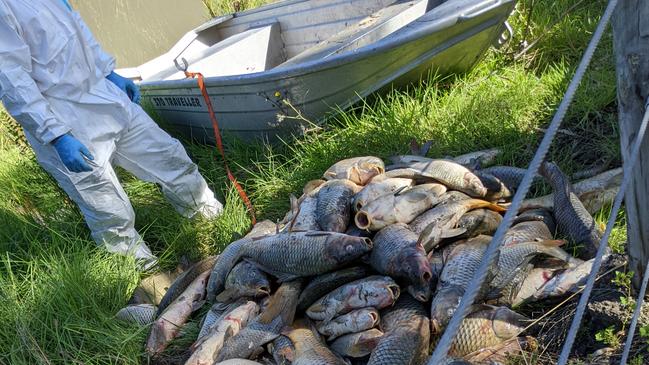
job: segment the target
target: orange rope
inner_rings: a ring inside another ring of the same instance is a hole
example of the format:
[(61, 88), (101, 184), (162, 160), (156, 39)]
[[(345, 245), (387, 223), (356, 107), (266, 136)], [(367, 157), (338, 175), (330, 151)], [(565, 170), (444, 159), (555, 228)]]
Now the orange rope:
[(237, 191), (247, 208), (252, 220), (252, 225), (256, 224), (256, 219), (253, 207), (251, 202), (244, 190), (238, 182), (236, 178), (232, 173), (228, 165), (223, 146), (218, 122), (213, 109), (212, 104), (204, 83), (204, 76), (200, 73), (194, 73), (185, 71), (186, 78), (197, 78), (199, 88), (203, 96), (209, 112), (218, 149), (223, 159), (224, 166), (227, 173), (228, 178), (235, 187)]

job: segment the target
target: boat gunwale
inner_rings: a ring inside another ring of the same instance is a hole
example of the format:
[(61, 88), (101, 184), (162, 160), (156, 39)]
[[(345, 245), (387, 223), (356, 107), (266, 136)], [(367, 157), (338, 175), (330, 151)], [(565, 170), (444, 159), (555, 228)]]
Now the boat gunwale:
[[(407, 25), (403, 29), (415, 23), (424, 25), (393, 36), (389, 36), (374, 43), (324, 59), (317, 59), (299, 63), (285, 67), (276, 67), (269, 70), (246, 74), (209, 77), (205, 77), (205, 83), (209, 87), (229, 86), (264, 83), (294, 78), (298, 76), (322, 71), (340, 66), (347, 63), (356, 62), (377, 53), (382, 53), (404, 45), (426, 36), (452, 27), (462, 21), (462, 15), (476, 8), (487, 8), (486, 13), (497, 13), (504, 7), (513, 8), (515, 0), (484, 0), (478, 4), (465, 0), (462, 7), (452, 1), (442, 3)], [(145, 81), (140, 83), (140, 87), (145, 91), (195, 88), (196, 81), (191, 79), (180, 79), (178, 80), (167, 80)], [(254, 9), (250, 11), (261, 11), (273, 8), (268, 6), (280, 7), (302, 2), (309, 0), (288, 0)], [(441, 12), (442, 16), (432, 20), (424, 20), (433, 12)], [(248, 10), (244, 13), (250, 14)]]

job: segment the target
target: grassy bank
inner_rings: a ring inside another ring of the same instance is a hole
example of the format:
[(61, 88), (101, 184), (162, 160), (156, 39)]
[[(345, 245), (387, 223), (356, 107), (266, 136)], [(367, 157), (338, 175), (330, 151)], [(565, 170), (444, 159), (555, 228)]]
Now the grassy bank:
[[(605, 1), (527, 0), (519, 2), (511, 20), (517, 34), (503, 50), (490, 50), (484, 60), (469, 74), (440, 80), (434, 79), (368, 101), (328, 122), (322, 130), (282, 146), (247, 145), (227, 140), (231, 164), (250, 192), (259, 218), (280, 218), (288, 207), (288, 193), (300, 191), (305, 182), (318, 177), (330, 164), (342, 158), (370, 153), (383, 157), (408, 151), (410, 139), (433, 140), (432, 156), (452, 155), (497, 146), (507, 151), (498, 162), (526, 167), (561, 97), (605, 5)], [(4, 115), (0, 119), (0, 321), (6, 326), (0, 337), (0, 364), (139, 364), (146, 332), (115, 321), (114, 313), (126, 303), (139, 278), (131, 260), (105, 254), (95, 246), (78, 211), (50, 177), (40, 169), (15, 124)], [(167, 268), (174, 267), (181, 256), (198, 257), (215, 253), (249, 228), (249, 220), (235, 192), (229, 189), (216, 151), (210, 147), (188, 144), (187, 148), (220, 198), (226, 201), (226, 213), (216, 221), (186, 220), (176, 214), (155, 185), (138, 181), (124, 171), (119, 174), (137, 213), (136, 226)], [(616, 115), (614, 74), (610, 33), (597, 53), (550, 154), (566, 171), (576, 171), (607, 163), (612, 167), (620, 164)], [(258, 4), (254, 1), (229, 2), (217, 0), (209, 3), (214, 14)], [(615, 236), (617, 245), (625, 240), (622, 214)], [(606, 212), (596, 215), (602, 223), (606, 218)], [(535, 44), (521, 55), (524, 44)]]

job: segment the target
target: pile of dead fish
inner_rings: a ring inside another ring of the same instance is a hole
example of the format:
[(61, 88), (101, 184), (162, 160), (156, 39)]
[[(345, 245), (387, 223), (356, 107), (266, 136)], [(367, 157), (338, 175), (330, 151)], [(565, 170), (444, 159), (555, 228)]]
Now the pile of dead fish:
[[(388, 167), (377, 157), (360, 157), (340, 161), (324, 172), (323, 179), (307, 183), (300, 198), (291, 197), (292, 208), (281, 223), (261, 222), (245, 237), (229, 244), (219, 256), (204, 259), (180, 276), (168, 290), (153, 316), (145, 351), (153, 358), (159, 357), (173, 339), (183, 334), (183, 325), (196, 313), (205, 313), (200, 331), (183, 361), (188, 364), (425, 364), (455, 311), (513, 195), (526, 170), (507, 166), (486, 167), (498, 152), (490, 150), (454, 158), (434, 159), (418, 156), (396, 156)], [(553, 188), (553, 195), (527, 200), (507, 235), (469, 316), (464, 320), (450, 350), (448, 363), (494, 363), (535, 344), (533, 338), (519, 337), (531, 320), (512, 310), (523, 303), (561, 296), (579, 288), (588, 276), (601, 231), (590, 214), (612, 199), (619, 185), (620, 170), (612, 170), (573, 185), (554, 163), (545, 162), (538, 176)], [(122, 309), (119, 318), (133, 317), (146, 323), (141, 310), (154, 310), (150, 307), (136, 306)], [(563, 248), (566, 241), (581, 254), (574, 258)], [(196, 311), (206, 302), (211, 309)]]

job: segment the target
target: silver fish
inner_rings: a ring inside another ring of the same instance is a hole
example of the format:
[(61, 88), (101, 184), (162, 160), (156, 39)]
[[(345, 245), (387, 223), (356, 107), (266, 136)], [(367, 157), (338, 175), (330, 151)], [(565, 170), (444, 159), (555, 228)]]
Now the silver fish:
[(376, 179), (384, 175), (381, 175), (376, 177), (359, 192), (355, 194), (352, 200), (352, 207), (354, 211), (358, 211), (371, 201), (376, 199), (381, 196), (386, 194), (393, 193), (400, 189), (412, 187), (414, 183), (413, 179), (397, 178), (388, 178)]
[(380, 319), (378, 311), (373, 308), (363, 308), (341, 315), (326, 322), (319, 322), (317, 325), (317, 329), (320, 334), (327, 336), (327, 340), (331, 341), (342, 335), (359, 332), (375, 327)]
[(369, 355), (376, 346), (383, 335), (383, 332), (375, 328), (373, 328), (365, 331), (344, 335), (336, 339), (330, 346), (333, 351), (341, 356), (357, 358), (363, 357)]
[(255, 302), (249, 301), (234, 308), (222, 316), (218, 322), (200, 339), (194, 344), (194, 350), (189, 358), (184, 365), (210, 365), (214, 363), (216, 357), (222, 348), (225, 341), (229, 338), (237, 334), (242, 328), (246, 326), (249, 320), (257, 315), (259, 307)]
[(258, 316), (238, 333), (226, 340), (221, 351), (217, 356), (216, 361), (222, 361), (235, 358), (250, 358), (258, 348), (276, 339), (280, 334), (282, 328), (292, 323), (294, 319), (298, 296), (302, 286), (302, 280), (283, 283), (271, 298), (269, 303), (262, 313)]
[(338, 179), (329, 181), (322, 185), (317, 196), (317, 201), (315, 213), (318, 224), (324, 231), (335, 232), (344, 232), (350, 220), (351, 212), (351, 199), (361, 188), (357, 185), (349, 180), (343, 180)]
[(364, 185), (368, 182), (375, 176), (379, 175), (385, 172), (385, 167), (383, 162), (380, 158), (372, 156), (365, 156), (363, 157), (358, 157), (341, 160), (330, 167), (324, 174), (324, 179), (328, 180), (337, 179), (347, 179), (359, 185)]
[(336, 289), (318, 300), (308, 308), (306, 312), (307, 316), (314, 320), (329, 321), (337, 315), (348, 313), (355, 309), (370, 307), (381, 309), (392, 305), (398, 299), (400, 292), (399, 287), (392, 278), (385, 276), (371, 276), (364, 279), (354, 281), (344, 285)]
[(310, 324), (303, 320), (298, 320), (293, 325), (291, 330), (283, 333), (293, 342), (295, 349), (295, 358), (292, 365), (346, 365), (347, 363), (341, 358), (330, 350), (323, 341), (321, 341), (311, 328)]
[(385, 333), (372, 352), (367, 365), (375, 365), (422, 364), (428, 355), (430, 336), (430, 329), (425, 307), (418, 301), (405, 293), (395, 304), (393, 308), (388, 308), (381, 312), (382, 324)]
[(583, 244), (582, 256), (588, 259), (595, 256), (599, 243), (601, 237), (601, 233), (597, 224), (593, 218), (584, 207), (580, 200), (574, 192), (568, 179), (558, 166), (550, 162), (546, 162), (541, 165), (540, 171), (541, 175), (552, 185), (554, 193), (554, 214), (560, 230), (566, 233), (573, 243)]
[(304, 289), (300, 295), (298, 303), (298, 312), (304, 312), (317, 300), (328, 293), (337, 288), (350, 282), (366, 277), (370, 275), (370, 269), (365, 266), (356, 266), (324, 274), (313, 278)]
[(157, 308), (152, 304), (138, 304), (134, 305), (129, 305), (121, 309), (116, 313), (115, 317), (120, 320), (136, 324), (140, 326), (145, 326), (151, 323), (155, 320), (155, 316)]

